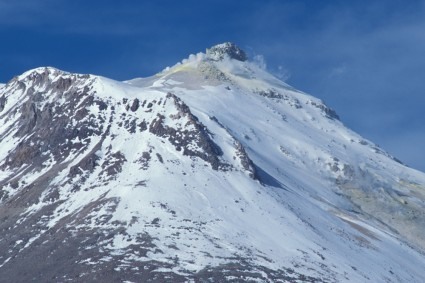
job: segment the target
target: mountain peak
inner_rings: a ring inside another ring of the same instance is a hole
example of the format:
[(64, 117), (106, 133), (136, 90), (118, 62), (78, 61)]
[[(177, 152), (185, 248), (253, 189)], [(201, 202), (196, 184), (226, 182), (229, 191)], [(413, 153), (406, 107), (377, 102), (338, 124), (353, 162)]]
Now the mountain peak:
[(27, 77), (33, 77), (35, 76), (44, 74), (45, 75), (56, 75), (68, 73), (66, 72), (53, 67), (45, 66), (47, 67), (38, 67), (27, 71), (18, 77), (18, 79), (23, 79)]
[(225, 43), (215, 45), (210, 48), (206, 50), (206, 54), (210, 59), (214, 60), (219, 61), (225, 58), (225, 57), (229, 57), (229, 58), (241, 61), (246, 61), (247, 59), (246, 53), (236, 45), (233, 43), (229, 42), (225, 42)]
[(386, 152), (345, 127), (333, 112), (318, 99), (291, 88), (246, 58), (245, 53), (233, 43), (222, 43), (188, 58), (157, 75), (132, 81), (120, 82), (99, 76), (68, 73), (49, 67), (33, 69), (0, 87), (0, 227), (0, 276), (5, 282), (54, 281), (102, 282), (182, 282), (203, 281), (292, 282), (425, 282), (425, 220), (422, 216), (425, 209), (425, 175), (397, 163)]

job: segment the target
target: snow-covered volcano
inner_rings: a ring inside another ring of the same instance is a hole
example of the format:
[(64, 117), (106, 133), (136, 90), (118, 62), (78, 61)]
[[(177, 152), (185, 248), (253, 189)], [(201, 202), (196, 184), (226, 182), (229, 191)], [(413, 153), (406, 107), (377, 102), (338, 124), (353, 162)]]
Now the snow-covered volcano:
[(246, 53), (233, 44), (226, 43), (215, 46), (153, 76), (121, 82), (93, 75), (72, 74), (48, 67), (31, 70), (0, 86), (0, 278), (6, 282), (339, 282), (425, 282), (425, 174), (406, 167), (373, 143), (344, 127), (335, 112), (320, 101), (287, 85), (248, 60)]

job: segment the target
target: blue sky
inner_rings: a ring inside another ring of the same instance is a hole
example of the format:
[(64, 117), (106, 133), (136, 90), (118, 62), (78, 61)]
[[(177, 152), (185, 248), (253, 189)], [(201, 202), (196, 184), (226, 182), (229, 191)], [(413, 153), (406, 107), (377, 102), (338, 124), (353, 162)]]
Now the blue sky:
[(252, 56), (262, 54), (270, 71), (295, 87), (322, 99), (339, 114), (344, 124), (376, 143), (412, 167), (425, 171), (425, 92), (425, 1), (411, 0), (326, 1), (304, 0), (201, 1), (197, 0), (163, 1), (57, 0), (0, 0), (0, 82), (6, 82), (14, 76), (34, 67), (53, 66), (67, 71), (97, 74), (120, 80), (151, 75), (185, 58), (192, 53), (197, 53), (212, 45), (226, 41), (235, 42)]

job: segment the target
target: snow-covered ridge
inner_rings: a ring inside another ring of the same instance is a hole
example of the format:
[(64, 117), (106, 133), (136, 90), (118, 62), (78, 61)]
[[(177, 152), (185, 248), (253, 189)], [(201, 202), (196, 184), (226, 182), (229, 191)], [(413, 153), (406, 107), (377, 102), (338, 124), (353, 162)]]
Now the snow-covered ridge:
[[(0, 233), (0, 277), (7, 281), (56, 280), (102, 281), (223, 282), (229, 281), (280, 282), (424, 282), (424, 240), (425, 175), (397, 162), (383, 150), (345, 127), (338, 119), (338, 115), (316, 98), (292, 88), (243, 57), (244, 52), (234, 44), (224, 43), (192, 56), (152, 77), (119, 82), (100, 76), (72, 74), (52, 68), (37, 68), (19, 76), (0, 89), (0, 210), (1, 214)], [(33, 260), (42, 256), (44, 261)]]
[(36, 74), (41, 74), (39, 75), (46, 73), (55, 75), (62, 74), (66, 75), (70, 75), (71, 73), (66, 72), (53, 67), (47, 66), (45, 67), (39, 67), (29, 70), (18, 76), (17, 77), (16, 79), (19, 80), (23, 80), (28, 77), (34, 76)]

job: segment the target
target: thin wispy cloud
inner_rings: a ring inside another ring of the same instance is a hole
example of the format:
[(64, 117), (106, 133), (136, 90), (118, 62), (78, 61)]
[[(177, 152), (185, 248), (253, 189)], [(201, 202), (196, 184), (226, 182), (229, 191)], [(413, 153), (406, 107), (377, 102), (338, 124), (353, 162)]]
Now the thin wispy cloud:
[(339, 66), (331, 68), (330, 72), (329, 73), (329, 78), (335, 78), (344, 75), (346, 72), (347, 74), (347, 67), (344, 65), (340, 66)]

